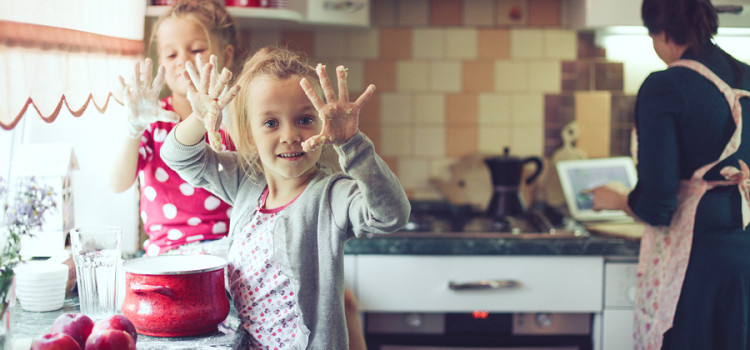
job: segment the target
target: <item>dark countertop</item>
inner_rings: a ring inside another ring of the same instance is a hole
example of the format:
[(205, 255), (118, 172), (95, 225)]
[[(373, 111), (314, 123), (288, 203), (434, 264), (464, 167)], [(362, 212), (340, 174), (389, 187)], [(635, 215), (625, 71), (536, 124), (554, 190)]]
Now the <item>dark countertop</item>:
[(577, 255), (634, 258), (638, 258), (640, 242), (636, 240), (595, 235), (585, 232), (579, 235), (571, 233), (555, 235), (543, 234), (475, 233), (460, 232), (454, 233), (436, 233), (398, 232), (393, 234), (383, 235), (368, 235), (367, 237), (350, 240), (345, 247), (345, 254), (402, 255)]
[[(225, 321), (221, 323), (214, 333), (201, 336), (179, 337), (172, 338), (152, 337), (139, 334), (136, 342), (138, 350), (172, 350), (215, 349), (224, 349), (228, 350), (246, 348), (246, 333), (236, 331), (240, 323), (234, 307), (230, 307), (230, 313)], [(52, 324), (57, 317), (62, 314), (79, 312), (78, 296), (73, 296), (66, 298), (62, 309), (48, 312), (30, 312), (23, 310), (17, 300), (12, 312), (11, 317), (11, 329), (14, 346), (10, 349), (21, 349), (28, 350), (33, 339), (49, 332)]]

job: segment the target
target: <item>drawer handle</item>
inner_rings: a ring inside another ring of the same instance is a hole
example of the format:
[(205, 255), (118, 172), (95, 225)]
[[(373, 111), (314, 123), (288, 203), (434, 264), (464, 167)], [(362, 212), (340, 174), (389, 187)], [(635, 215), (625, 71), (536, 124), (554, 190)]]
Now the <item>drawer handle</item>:
[(348, 1), (325, 1), (324, 4), (324, 8), (330, 10), (353, 12), (359, 11), (365, 8), (365, 4), (360, 2)]
[(464, 283), (449, 282), (449, 288), (454, 291), (469, 290), (485, 290), (489, 289), (493, 290), (500, 289), (516, 289), (521, 287), (521, 283), (517, 281), (513, 280), (482, 280), (480, 281)]

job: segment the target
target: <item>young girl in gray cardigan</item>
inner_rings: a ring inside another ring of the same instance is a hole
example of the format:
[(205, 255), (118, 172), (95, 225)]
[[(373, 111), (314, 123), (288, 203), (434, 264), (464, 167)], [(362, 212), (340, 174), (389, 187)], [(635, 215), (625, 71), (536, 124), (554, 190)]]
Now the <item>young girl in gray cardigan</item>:
[[(403, 227), (409, 218), (410, 208), (407, 198), (397, 178), (375, 152), (372, 142), (358, 130), (359, 110), (374, 92), (373, 84), (354, 102), (349, 102), (345, 68), (337, 66), (338, 98), (323, 66), (310, 67), (295, 53), (281, 48), (263, 48), (246, 62), (235, 86), (225, 90), (230, 72), (224, 71), (219, 79), (209, 79), (212, 67), (207, 63), (199, 72), (188, 62), (185, 76), (194, 113), (170, 133), (160, 153), (166, 163), (194, 186), (204, 187), (233, 206), (230, 227), (231, 248), (227, 275), (232, 297), (243, 327), (250, 335), (250, 348), (268, 349), (348, 349), (344, 311), (343, 250), (348, 240), (366, 233), (390, 233)], [(219, 110), (233, 99), (234, 117), (232, 137), (237, 147), (237, 152), (215, 152), (202, 141), (207, 130), (206, 124), (218, 123)], [(327, 144), (332, 144), (342, 171), (335, 171), (318, 161)], [(321, 89), (326, 102), (316, 93)]]

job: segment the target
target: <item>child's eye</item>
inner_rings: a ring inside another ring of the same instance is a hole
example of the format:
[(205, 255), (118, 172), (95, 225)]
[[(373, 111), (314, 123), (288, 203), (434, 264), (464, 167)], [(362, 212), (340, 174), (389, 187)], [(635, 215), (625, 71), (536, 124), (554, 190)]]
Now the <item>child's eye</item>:
[(304, 116), (300, 119), (299, 123), (303, 125), (309, 125), (314, 123), (315, 121), (315, 117), (311, 116)]
[(196, 54), (198, 53), (202, 53), (207, 50), (203, 49), (195, 49), (191, 51)]
[(270, 128), (274, 128), (278, 126), (278, 122), (275, 120), (268, 120), (264, 122), (264, 126)]

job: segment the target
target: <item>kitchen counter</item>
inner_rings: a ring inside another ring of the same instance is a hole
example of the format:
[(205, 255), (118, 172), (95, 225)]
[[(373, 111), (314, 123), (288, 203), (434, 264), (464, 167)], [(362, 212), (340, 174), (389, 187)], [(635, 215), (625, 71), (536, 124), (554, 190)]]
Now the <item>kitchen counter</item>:
[(453, 233), (438, 233), (398, 232), (393, 234), (383, 235), (370, 235), (366, 237), (350, 240), (345, 247), (345, 254), (416, 255), (577, 255), (615, 257), (638, 257), (640, 243), (636, 240), (601, 236), (586, 233), (581, 235), (567, 234), (556, 235), (544, 234), (474, 233), (461, 232)]
[[(235, 310), (232, 305), (227, 319), (219, 325), (218, 329), (213, 333), (201, 336), (179, 337), (174, 338), (158, 337), (152, 337), (139, 334), (136, 342), (138, 350), (166, 350), (209, 349), (246, 349), (246, 332), (237, 332), (240, 323)], [(79, 312), (78, 296), (67, 297), (61, 310), (46, 312), (30, 312), (23, 310), (17, 302), (11, 314), (11, 329), (14, 345), (11, 349), (28, 350), (34, 338), (48, 333), (54, 320), (61, 314)]]

